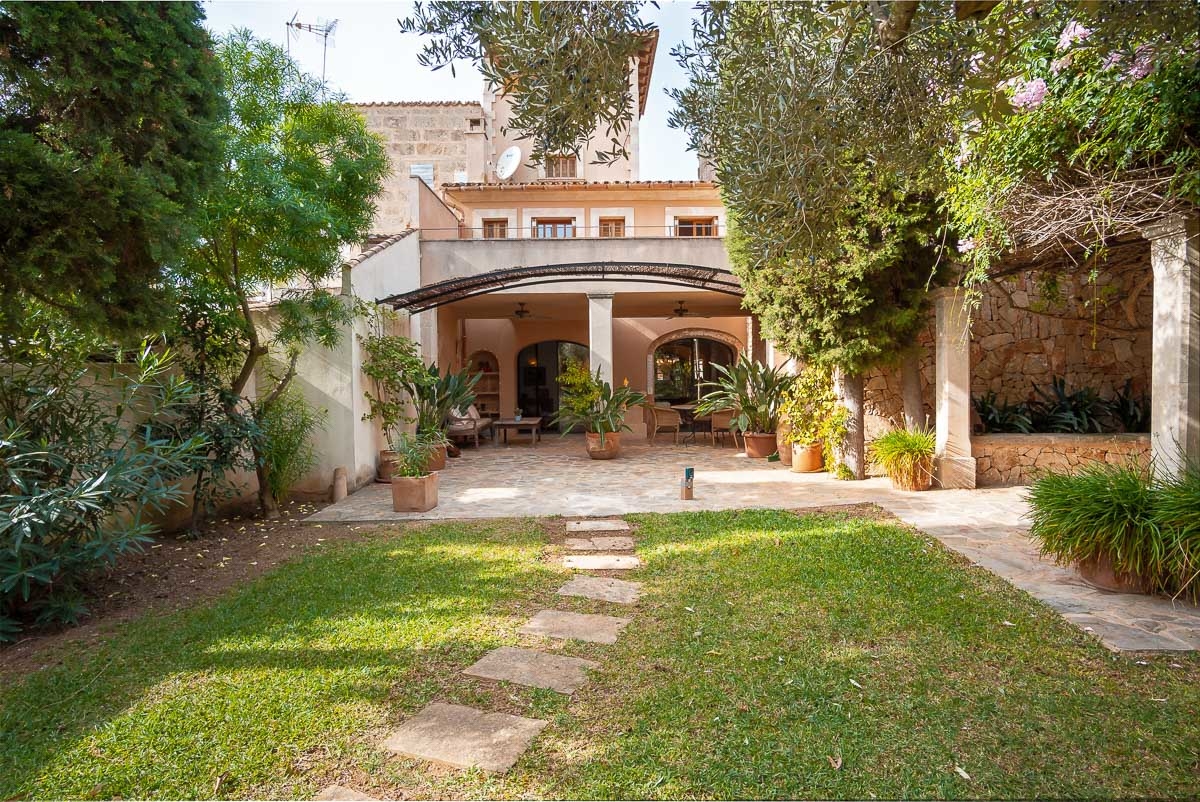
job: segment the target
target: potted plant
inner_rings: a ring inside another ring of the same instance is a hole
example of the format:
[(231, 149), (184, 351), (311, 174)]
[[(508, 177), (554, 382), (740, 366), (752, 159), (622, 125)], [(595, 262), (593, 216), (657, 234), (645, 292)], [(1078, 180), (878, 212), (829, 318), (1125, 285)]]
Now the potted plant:
[(844, 436), (849, 413), (838, 401), (829, 369), (813, 365), (805, 368), (795, 379), (785, 392), (780, 412), (780, 452), (791, 451), (791, 471), (804, 473), (823, 471), (834, 444)]
[(446, 465), (447, 447), (450, 441), (447, 433), (448, 419), (454, 410), (463, 410), (475, 402), (474, 388), (480, 378), (480, 373), (471, 374), (466, 370), (442, 375), (435, 364), (424, 369), (425, 375), (418, 381), (409, 382), (416, 411), (416, 428), (418, 433), (424, 435), (434, 446), (429, 468), (434, 471), (443, 470)]
[(562, 403), (551, 422), (563, 426), (563, 436), (580, 426), (586, 430), (585, 440), (587, 453), (593, 459), (613, 459), (619, 454), (621, 431), (630, 430), (624, 419), (628, 408), (646, 403), (646, 395), (630, 389), (627, 382), (615, 389), (600, 377), (599, 369), (594, 375), (581, 363), (570, 361), (558, 380), (562, 390)]
[(395, 454), (391, 482), (393, 510), (397, 512), (425, 512), (437, 506), (439, 478), (437, 473), (427, 467), (438, 444), (436, 440), (420, 433), (400, 433), (391, 440), (391, 450)]
[[(365, 393), (370, 411), (363, 415), (363, 420), (377, 420), (388, 443), (397, 437), (403, 424), (415, 421), (407, 412), (413, 396), (413, 388), (429, 375), (415, 343), (409, 338), (377, 332), (369, 336), (360, 338), (365, 355), (362, 371), (372, 382), (373, 388)], [(390, 448), (380, 451), (377, 479), (382, 482), (389, 482), (396, 454)]]
[(696, 410), (698, 416), (710, 415), (714, 412), (731, 410), (735, 413), (730, 427), (742, 432), (747, 457), (764, 458), (777, 451), (776, 429), (784, 393), (796, 378), (784, 372), (781, 367), (769, 368), (760, 362), (751, 360), (742, 355), (734, 366), (712, 365), (718, 374), (717, 379), (704, 385), (713, 389), (701, 398)]
[(933, 467), (936, 439), (933, 429), (918, 428), (914, 429), (895, 429), (881, 436), (872, 442), (869, 449), (871, 459), (885, 471), (896, 489), (915, 491), (926, 491), (932, 486)]

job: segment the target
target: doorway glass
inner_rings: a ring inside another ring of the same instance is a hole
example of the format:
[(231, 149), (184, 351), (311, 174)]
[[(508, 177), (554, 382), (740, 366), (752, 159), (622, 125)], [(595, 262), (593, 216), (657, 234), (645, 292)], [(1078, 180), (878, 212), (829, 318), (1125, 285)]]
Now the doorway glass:
[(709, 388), (703, 388), (703, 383), (714, 381), (717, 375), (713, 365), (732, 365), (736, 360), (736, 353), (732, 347), (717, 340), (706, 338), (687, 338), (668, 342), (658, 347), (654, 352), (655, 375), (655, 401), (679, 404), (697, 401)]
[(543, 418), (542, 430), (556, 428), (549, 425), (549, 420), (559, 409), (561, 402), (561, 389), (556, 379), (569, 362), (574, 361), (589, 365), (589, 350), (585, 345), (569, 341), (550, 340), (527, 346), (519, 352), (517, 360), (517, 405), (523, 415), (530, 417), (539, 416)]

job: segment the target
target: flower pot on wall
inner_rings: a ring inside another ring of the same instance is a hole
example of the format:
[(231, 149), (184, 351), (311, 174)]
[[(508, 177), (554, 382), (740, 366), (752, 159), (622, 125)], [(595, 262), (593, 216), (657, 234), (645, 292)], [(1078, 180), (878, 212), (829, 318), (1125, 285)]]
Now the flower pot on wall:
[(426, 470), (433, 472), (439, 471), (445, 469), (447, 457), (447, 447), (443, 444), (436, 448), (426, 465)]
[(789, 438), (791, 427), (787, 422), (781, 422), (777, 429), (776, 436), (778, 452), (781, 464), (790, 468), (792, 464), (792, 447)]
[(824, 451), (822, 443), (808, 444), (793, 443), (791, 446), (792, 456), (791, 471), (803, 473), (819, 472), (824, 470)]
[(1076, 567), (1082, 579), (1088, 584), (1106, 591), (1124, 593), (1148, 593), (1152, 584), (1144, 578), (1135, 574), (1114, 571), (1110, 558), (1105, 556), (1077, 562)]
[(930, 489), (932, 482), (933, 458), (927, 458), (919, 461), (911, 471), (899, 471), (888, 474), (894, 488), (909, 491), (924, 491)]
[(746, 455), (751, 458), (765, 458), (777, 450), (777, 438), (775, 432), (765, 433), (744, 432), (743, 436)]
[(430, 473), (420, 477), (408, 477), (394, 476), (391, 480), (393, 510), (397, 512), (425, 512), (438, 505), (438, 483), (439, 477), (437, 473)]
[(379, 461), (377, 471), (377, 481), (383, 483), (390, 482), (392, 477), (396, 452), (391, 450), (381, 450), (379, 453)]
[(620, 435), (616, 433), (607, 433), (604, 438), (604, 445), (600, 445), (600, 434), (588, 432), (586, 436), (585, 447), (590, 458), (598, 460), (612, 459), (618, 456), (620, 447)]

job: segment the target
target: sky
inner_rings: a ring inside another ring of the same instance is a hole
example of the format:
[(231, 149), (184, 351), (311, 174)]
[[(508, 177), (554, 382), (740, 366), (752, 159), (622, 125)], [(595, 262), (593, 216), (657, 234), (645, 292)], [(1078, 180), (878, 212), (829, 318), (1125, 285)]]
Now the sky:
[[(450, 100), (479, 101), (482, 94), (482, 78), (470, 63), (458, 63), (453, 77), (448, 68), (434, 72), (418, 64), (419, 36), (401, 33), (395, 19), (409, 14), (410, 2), (240, 2), (236, 0), (210, 0), (204, 4), (209, 29), (219, 36), (236, 27), (248, 28), (257, 36), (283, 46), (289, 44), (286, 23), (295, 16), (297, 22), (313, 24), (339, 20), (326, 55), (325, 76), (331, 86), (356, 102), (411, 100)], [(663, 88), (682, 86), (687, 78), (668, 52), (678, 43), (690, 37), (692, 2), (660, 2), (658, 10), (648, 4), (642, 16), (661, 30), (647, 110), (640, 124), (640, 177), (644, 180), (688, 180), (696, 178), (696, 157), (688, 148), (684, 133), (667, 127), (667, 119), (673, 104)], [(322, 66), (321, 38), (311, 33), (291, 31), (290, 52), (303, 69), (320, 77)]]

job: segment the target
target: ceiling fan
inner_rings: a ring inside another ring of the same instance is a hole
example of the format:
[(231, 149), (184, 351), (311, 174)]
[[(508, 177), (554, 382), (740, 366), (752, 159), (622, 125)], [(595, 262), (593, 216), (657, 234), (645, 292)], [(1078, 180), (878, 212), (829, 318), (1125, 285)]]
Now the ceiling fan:
[(707, 318), (707, 315), (699, 315), (687, 309), (684, 300), (678, 300), (678, 305), (673, 311), (672, 315), (668, 316), (666, 319), (689, 317), (700, 317)]
[(531, 318), (545, 320), (550, 318), (546, 316), (536, 314), (526, 308), (526, 302), (518, 302), (517, 307), (512, 313), (512, 317), (522, 320)]

